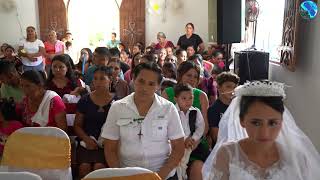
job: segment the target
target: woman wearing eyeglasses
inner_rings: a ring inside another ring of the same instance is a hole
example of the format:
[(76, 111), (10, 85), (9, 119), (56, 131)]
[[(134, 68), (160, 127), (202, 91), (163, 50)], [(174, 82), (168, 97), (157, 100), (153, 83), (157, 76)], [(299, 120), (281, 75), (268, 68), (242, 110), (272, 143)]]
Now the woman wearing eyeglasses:
[(62, 98), (65, 94), (80, 95), (80, 93), (85, 90), (84, 89), (81, 84), (80, 80), (76, 79), (70, 63), (66, 55), (56, 55), (52, 60), (52, 62), (47, 82), (47, 89), (50, 90), (54, 91)]
[(46, 88), (55, 92), (62, 98), (63, 98), (66, 108), (66, 112), (69, 114), (74, 114), (76, 110), (76, 103), (70, 101), (64, 98), (64, 95), (68, 94), (76, 96), (78, 96), (85, 93), (86, 92), (84, 83), (79, 79), (76, 79), (69, 60), (67, 55), (56, 55), (52, 60), (52, 62), (51, 67), (49, 71), (49, 75), (46, 84)]
[(104, 144), (105, 154), (106, 160), (110, 168), (129, 167), (142, 167), (157, 173), (163, 179), (173, 180), (178, 179), (175, 173), (175, 169), (181, 160), (184, 154), (184, 134), (177, 110), (174, 105), (167, 100), (157, 95), (156, 92), (160, 87), (160, 83), (162, 79), (161, 70), (156, 63), (141, 63), (135, 67), (134, 71), (133, 80), (135, 92), (124, 98), (113, 103), (110, 109), (106, 122), (103, 126), (101, 136), (105, 139)]

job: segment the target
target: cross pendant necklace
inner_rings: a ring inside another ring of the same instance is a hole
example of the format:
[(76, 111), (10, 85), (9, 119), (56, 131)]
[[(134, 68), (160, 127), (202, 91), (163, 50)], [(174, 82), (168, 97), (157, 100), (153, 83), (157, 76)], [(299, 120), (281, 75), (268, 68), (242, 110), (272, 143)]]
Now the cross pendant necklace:
[(138, 134), (139, 138), (140, 141), (141, 139), (142, 134), (143, 135), (141, 131), (142, 131), (141, 124), (140, 125), (140, 129)]
[(144, 119), (144, 117), (141, 118), (134, 119), (134, 122), (135, 120), (138, 124), (139, 126), (139, 133), (137, 135), (139, 136), (139, 140), (141, 140), (141, 136), (143, 136), (142, 131), (142, 123)]

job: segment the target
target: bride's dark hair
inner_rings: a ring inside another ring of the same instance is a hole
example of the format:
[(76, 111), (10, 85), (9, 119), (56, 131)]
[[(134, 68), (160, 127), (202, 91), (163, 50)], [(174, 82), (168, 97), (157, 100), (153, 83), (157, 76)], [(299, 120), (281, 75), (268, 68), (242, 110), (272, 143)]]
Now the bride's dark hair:
[(278, 96), (276, 97), (271, 97), (253, 96), (244, 96), (241, 98), (240, 105), (240, 113), (239, 115), (241, 120), (244, 117), (248, 110), (251, 105), (255, 102), (260, 102), (265, 104), (273, 109), (278, 112), (282, 114), (283, 114), (284, 110), (284, 108), (283, 97)]

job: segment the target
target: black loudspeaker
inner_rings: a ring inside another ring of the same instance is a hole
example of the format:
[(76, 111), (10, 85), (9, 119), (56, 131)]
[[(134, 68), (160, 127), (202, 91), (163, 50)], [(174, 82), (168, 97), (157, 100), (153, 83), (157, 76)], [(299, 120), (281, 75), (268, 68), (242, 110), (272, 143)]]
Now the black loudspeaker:
[(269, 75), (269, 53), (265, 52), (257, 51), (241, 51), (239, 52), (235, 52), (234, 59), (234, 71), (240, 78), (240, 84), (242, 84), (247, 81), (258, 80), (264, 80), (268, 79)]
[(242, 33), (242, 29), (245, 30), (242, 26), (244, 19), (245, 14), (242, 10), (243, 6), (241, 2), (245, 0), (217, 0), (217, 40), (218, 44), (223, 44), (240, 43), (241, 41)]

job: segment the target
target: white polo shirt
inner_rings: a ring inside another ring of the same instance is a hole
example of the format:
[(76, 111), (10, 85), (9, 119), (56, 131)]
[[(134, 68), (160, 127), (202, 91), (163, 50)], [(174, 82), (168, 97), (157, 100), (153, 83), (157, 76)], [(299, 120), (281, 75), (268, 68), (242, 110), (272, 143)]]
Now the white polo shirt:
[(195, 131), (192, 136), (192, 138), (196, 141), (200, 140), (200, 139), (203, 135), (205, 127), (205, 125), (203, 117), (200, 110), (197, 108), (191, 106), (187, 112), (186, 114), (182, 111), (180, 111), (180, 109), (178, 105), (178, 103), (175, 104), (177, 105), (175, 105), (178, 111), (180, 117), (184, 132), (186, 137), (190, 136), (191, 132), (190, 130), (189, 119), (189, 115), (191, 110), (195, 110), (197, 111), (196, 122), (195, 127), (196, 127)]
[[(101, 137), (108, 139), (120, 141), (120, 167), (143, 167), (157, 173), (167, 160), (170, 154), (171, 148), (169, 140), (175, 140), (184, 137), (184, 133), (177, 110), (173, 104), (167, 100), (155, 94), (153, 103), (144, 119), (141, 123), (138, 123), (137, 119), (141, 117), (134, 102), (134, 92), (126, 97), (113, 103), (108, 113), (107, 119), (102, 129)], [(175, 172), (175, 168), (168, 176), (169, 177), (173, 176)], [(141, 135), (139, 138), (140, 126), (141, 128)]]

